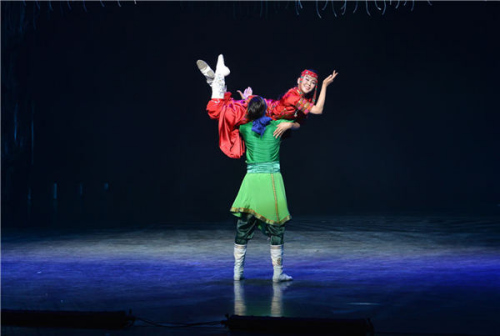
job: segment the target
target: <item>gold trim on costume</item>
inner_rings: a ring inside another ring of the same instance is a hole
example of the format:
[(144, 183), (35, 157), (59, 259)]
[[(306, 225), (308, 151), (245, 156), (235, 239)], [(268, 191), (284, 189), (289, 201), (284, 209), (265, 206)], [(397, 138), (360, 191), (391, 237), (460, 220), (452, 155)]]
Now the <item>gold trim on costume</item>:
[(275, 186), (274, 176), (272, 173), (271, 176), (273, 190), (275, 202), (275, 204), (276, 218), (279, 219), (278, 203), (277, 198)]
[(249, 213), (253, 215), (258, 219), (268, 224), (275, 225), (281, 225), (285, 223), (291, 219), (292, 218), (289, 214), (281, 220), (279, 221), (275, 221), (267, 218), (257, 213), (253, 210), (252, 209), (240, 208), (236, 208), (232, 207), (229, 212), (238, 213)]

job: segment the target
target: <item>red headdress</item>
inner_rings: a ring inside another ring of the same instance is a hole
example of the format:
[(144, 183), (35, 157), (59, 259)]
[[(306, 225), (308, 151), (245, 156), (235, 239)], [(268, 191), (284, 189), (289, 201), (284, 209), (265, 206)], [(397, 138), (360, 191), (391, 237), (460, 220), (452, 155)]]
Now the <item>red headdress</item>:
[[(307, 70), (302, 71), (301, 75), (301, 79), (305, 77), (306, 75), (311, 77), (317, 80), (318, 82), (318, 74), (313, 70), (305, 69)], [(318, 84), (315, 85), (315, 86), (313, 98), (313, 104), (317, 103), (316, 102), (317, 90)]]

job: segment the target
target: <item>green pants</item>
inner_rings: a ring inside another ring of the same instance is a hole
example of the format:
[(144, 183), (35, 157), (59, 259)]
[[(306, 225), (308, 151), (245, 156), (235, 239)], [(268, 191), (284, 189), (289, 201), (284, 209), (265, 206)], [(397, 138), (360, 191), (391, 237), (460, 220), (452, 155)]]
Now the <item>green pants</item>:
[(249, 240), (253, 238), (254, 232), (257, 227), (267, 236), (271, 238), (271, 245), (283, 245), (284, 241), (285, 225), (268, 224), (261, 221), (257, 219), (254, 215), (247, 213), (241, 213), (241, 216), (238, 220), (236, 228), (236, 232), (235, 243), (241, 245), (246, 245)]

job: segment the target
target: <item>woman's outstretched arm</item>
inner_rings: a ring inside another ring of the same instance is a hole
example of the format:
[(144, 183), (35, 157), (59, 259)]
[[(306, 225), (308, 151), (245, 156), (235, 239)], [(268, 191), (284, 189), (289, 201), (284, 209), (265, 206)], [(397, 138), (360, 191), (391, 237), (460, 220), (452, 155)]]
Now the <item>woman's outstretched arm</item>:
[(332, 74), (325, 78), (322, 84), (322, 87), (316, 104), (311, 108), (310, 113), (315, 114), (322, 114), (325, 102), (327, 88), (334, 80), (338, 73), (334, 70)]

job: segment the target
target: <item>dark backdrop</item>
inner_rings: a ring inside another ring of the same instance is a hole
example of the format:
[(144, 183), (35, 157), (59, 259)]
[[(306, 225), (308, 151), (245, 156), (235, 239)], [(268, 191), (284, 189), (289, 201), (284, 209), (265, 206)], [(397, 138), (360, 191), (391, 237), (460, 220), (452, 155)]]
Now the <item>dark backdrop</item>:
[(340, 74), (328, 90), (324, 115), (310, 117), (305, 125), (282, 145), (282, 167), (292, 216), (313, 216), (346, 213), (421, 211), (500, 211), (498, 79), (500, 75), (498, 37), (500, 2), (414, 2), (395, 9), (394, 3), (382, 16), (371, 1), (368, 15), (363, 1), (353, 14), (354, 3), (349, 1), (347, 13), (341, 16), (341, 3), (335, 3), (336, 18), (330, 4), (318, 18), (315, 2), (304, 2), (297, 16), (295, 2), (192, 2), (136, 2), (72, 3), (53, 3), (52, 11), (42, 1), (35, 28), (28, 30), (19, 51), (20, 81), (34, 107), (34, 138), (33, 161), (27, 172), (27, 188), (16, 203), (32, 198), (32, 222), (40, 222), (54, 201), (54, 186), (57, 182), (57, 209), (69, 220), (106, 220), (150, 222), (177, 220), (214, 221), (232, 219), (228, 211), (245, 171), (244, 160), (227, 159), (218, 148), (217, 124), (204, 111), (211, 92), (194, 63), (199, 58), (214, 66), (218, 53), (223, 53), (232, 74), (226, 79), (230, 92), (251, 85), (256, 93), (274, 99), (294, 85), (304, 67), (318, 70), (322, 79), (335, 68)]

